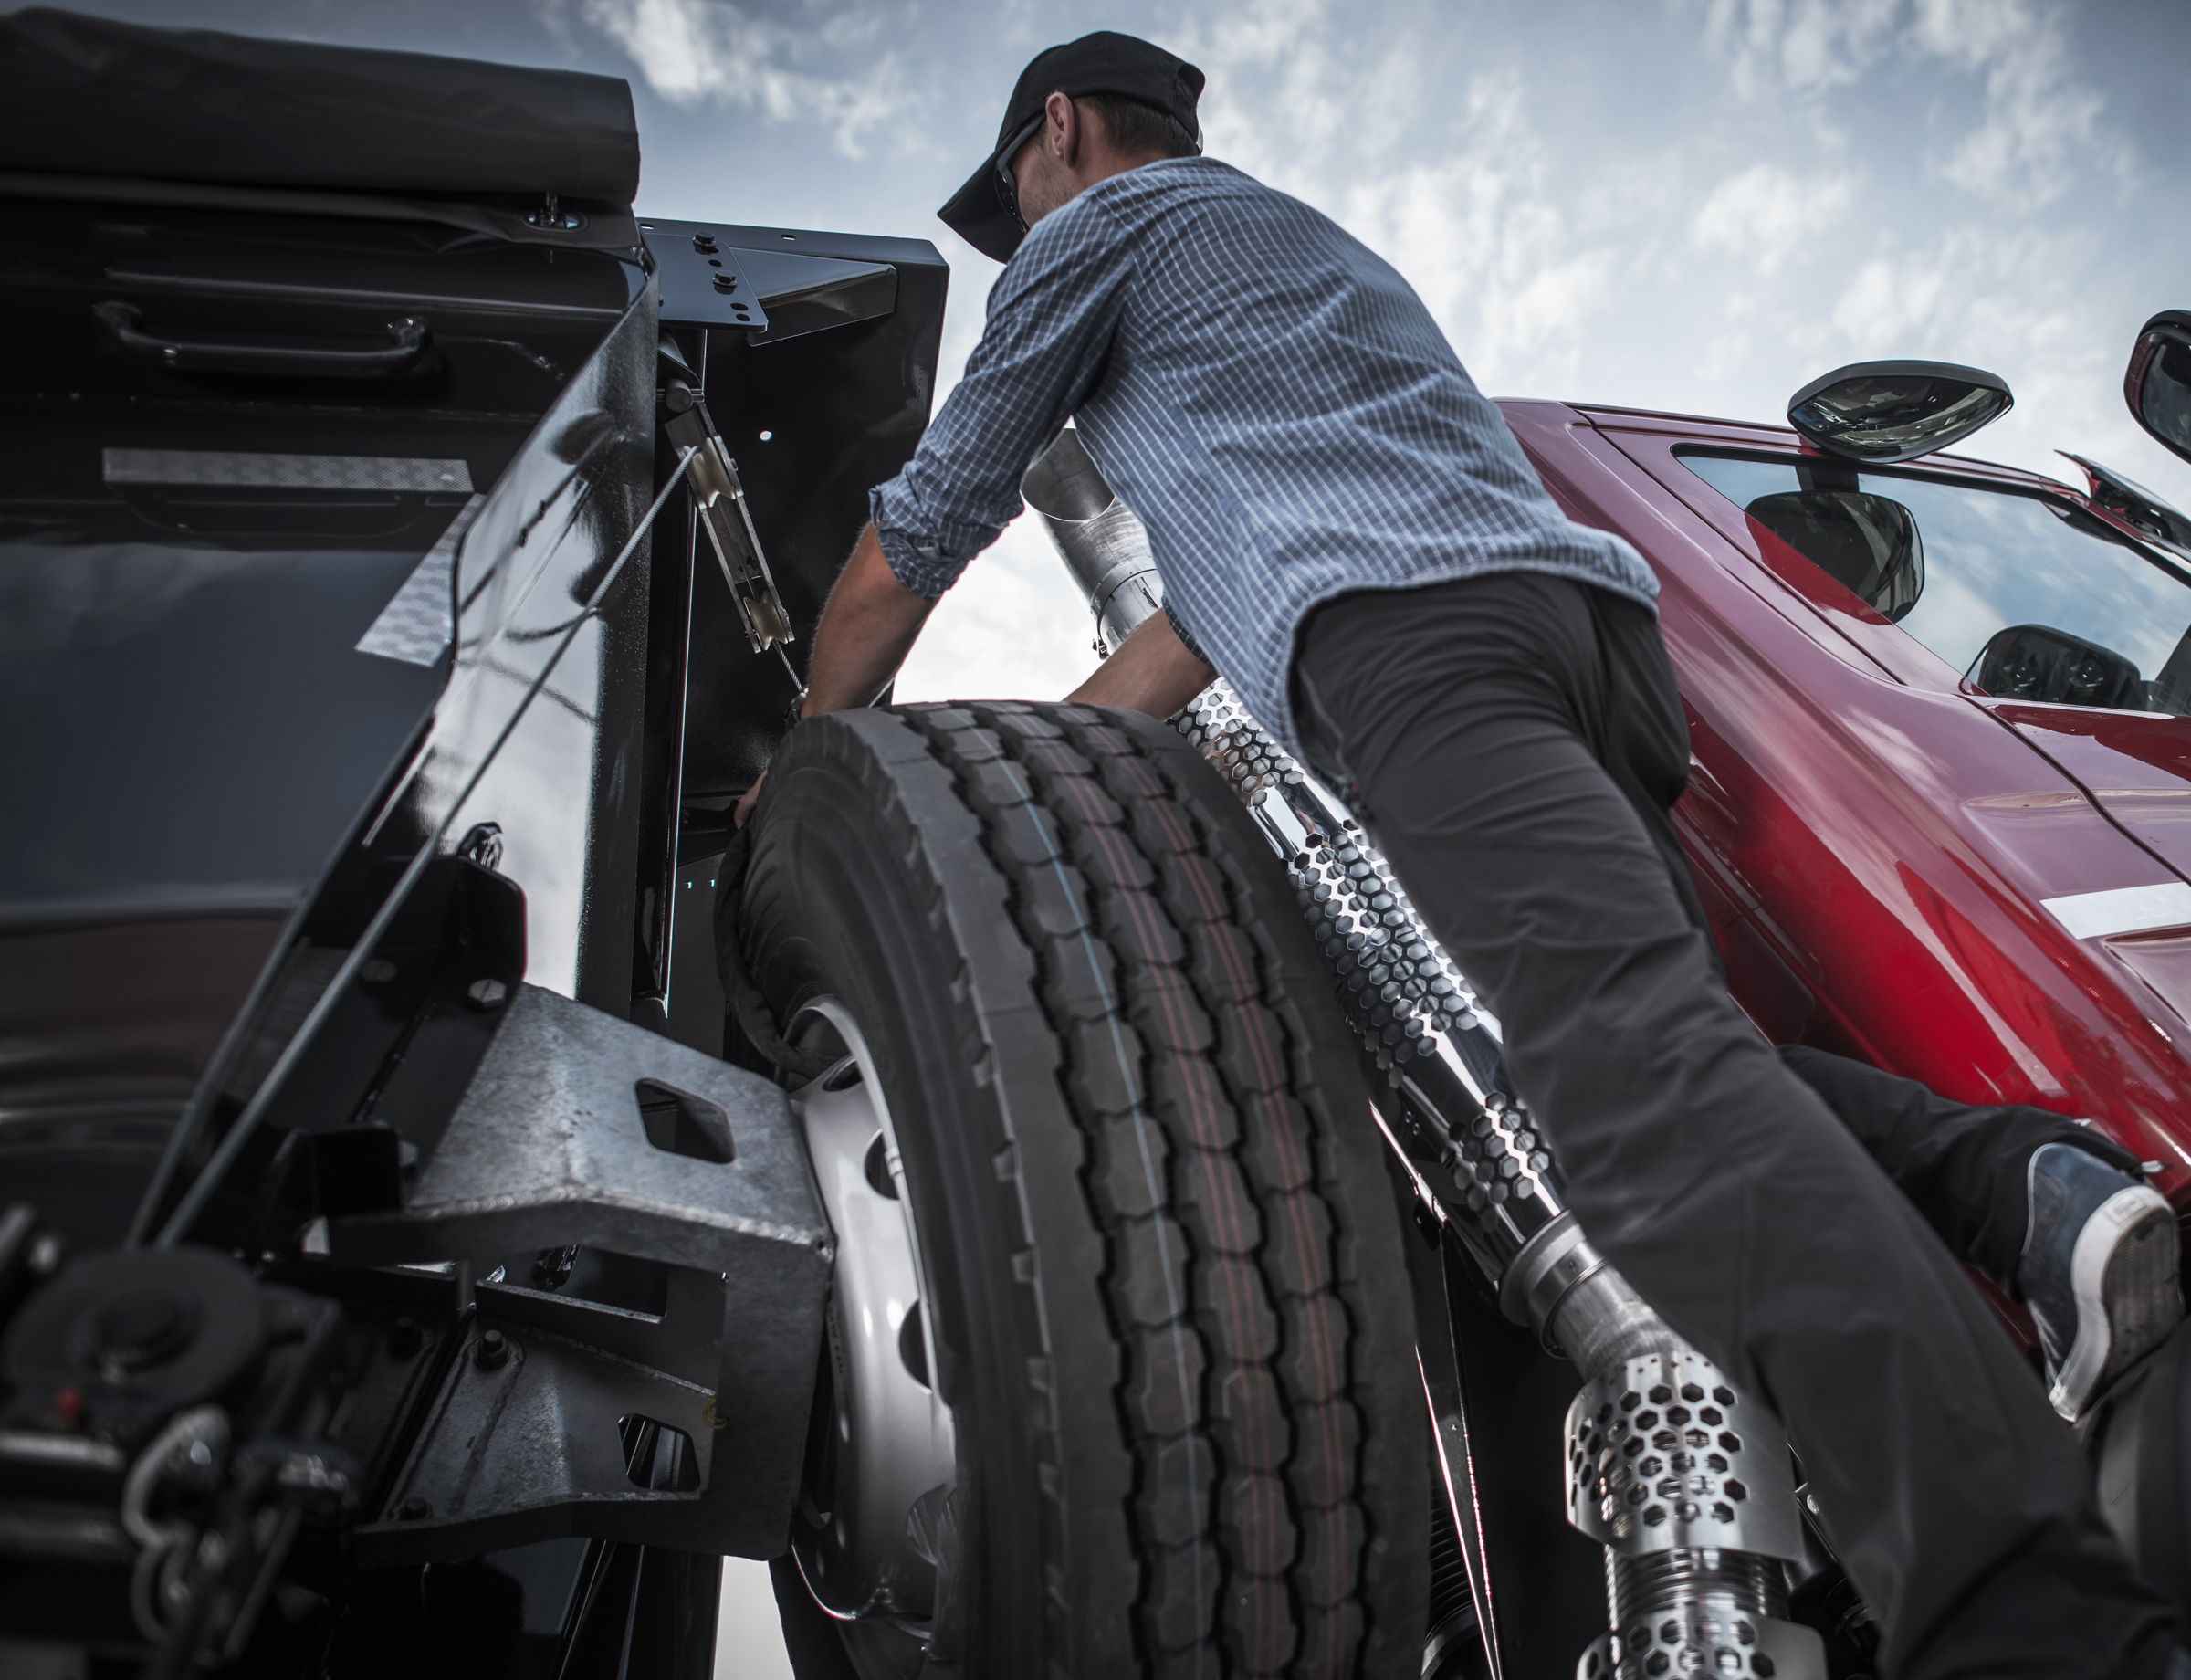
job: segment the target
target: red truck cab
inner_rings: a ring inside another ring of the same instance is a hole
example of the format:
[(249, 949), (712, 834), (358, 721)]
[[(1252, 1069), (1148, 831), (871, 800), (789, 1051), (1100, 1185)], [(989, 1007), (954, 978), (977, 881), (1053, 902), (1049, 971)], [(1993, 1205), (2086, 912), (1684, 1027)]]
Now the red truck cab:
[[(1964, 1101), (2023, 1101), (2088, 1118), (2163, 1170), (2156, 1181), (2180, 1203), (2191, 1180), (2191, 559), (2101, 499), (2031, 474), (1948, 455), (1886, 467), (1822, 454), (1788, 428), (1544, 402), (1506, 402), (1503, 411), (1554, 496), (1572, 517), (1632, 541), (1662, 580), (1661, 614), (1693, 730), (1692, 782), (1675, 814), (1738, 1001), (1767, 1035), (1871, 1060)], [(1822, 490), (1860, 518), (1817, 518)]]

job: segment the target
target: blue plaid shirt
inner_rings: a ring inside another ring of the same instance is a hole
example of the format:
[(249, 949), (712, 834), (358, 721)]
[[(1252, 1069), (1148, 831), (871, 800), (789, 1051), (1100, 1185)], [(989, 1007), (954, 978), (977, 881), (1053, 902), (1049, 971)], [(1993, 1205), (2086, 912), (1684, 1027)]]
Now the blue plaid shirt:
[(1145, 521), (1173, 623), (1291, 751), (1299, 751), (1286, 690), (1296, 628), (1316, 604), (1349, 590), (1416, 586), (1495, 572), (1533, 571), (1571, 576), (1651, 604), (1658, 584), (1641, 557), (1620, 538), (1570, 522), (1551, 500), (1495, 406), (1480, 394), (1418, 297), (1396, 271), (1323, 215), (1217, 161), (1194, 157), (1148, 163), (1098, 184), (1034, 226), (991, 290), (982, 339), (906, 469), (871, 493), (871, 515), (894, 572), (909, 591), (938, 597), (1021, 510), (1022, 474), (1071, 416), (1112, 488)]

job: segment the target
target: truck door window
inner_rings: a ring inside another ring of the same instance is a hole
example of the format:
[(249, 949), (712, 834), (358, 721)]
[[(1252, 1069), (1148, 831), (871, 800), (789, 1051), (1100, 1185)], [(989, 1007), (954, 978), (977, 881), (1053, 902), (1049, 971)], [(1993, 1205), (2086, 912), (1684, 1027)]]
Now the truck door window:
[(1744, 510), (1761, 545), (1777, 544), (1823, 571), (1988, 693), (2012, 698), (2191, 715), (2191, 576), (2068, 502), (2042, 496), (1826, 461), (1766, 460), (1683, 451), (1682, 463)]

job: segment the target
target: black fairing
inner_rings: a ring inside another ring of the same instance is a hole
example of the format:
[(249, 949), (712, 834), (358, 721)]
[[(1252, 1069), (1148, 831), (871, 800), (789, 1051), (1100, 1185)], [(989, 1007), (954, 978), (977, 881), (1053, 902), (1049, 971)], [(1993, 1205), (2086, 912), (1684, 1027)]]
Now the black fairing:
[(546, 246), (629, 249), (634, 239), (629, 207), (640, 179), (640, 151), (629, 88), (621, 79), (585, 73), (136, 24), (29, 6), (0, 18), (0, 194), (124, 205), (252, 205), (292, 212), (333, 206), (336, 215), (435, 222)]
[[(752, 653), (683, 491), (672, 490), (650, 541), (628, 541), (674, 461), (655, 442), (657, 290), (684, 314), (658, 320), (684, 347), (740, 470), (804, 662), (823, 600), (865, 517), (867, 489), (907, 459), (928, 415), (947, 270), (927, 244), (737, 226), (651, 226), (654, 257), (519, 246), (423, 224), (27, 202), (13, 206), (27, 255), (4, 276), (26, 347), (0, 375), (12, 450), (0, 474), (0, 681), (13, 719), (0, 761), (19, 820), (0, 830), (0, 1028), (16, 1050), (0, 1079), (0, 1152), (17, 1184), (79, 1243), (151, 1234), (174, 1210), (304, 1021), (314, 1026), (214, 1196), (183, 1209), (227, 1242), (288, 1242), (298, 1219), (370, 1199), (386, 1163), (349, 1134), (377, 1127), (428, 1150), (484, 1039), (456, 999), (473, 978), (529, 979), (613, 1013), (670, 1024), (674, 945), (704, 945), (704, 914), (675, 936), (679, 865), (719, 850), (725, 812), (780, 735), (794, 681), (779, 655)], [(391, 320), (418, 322), (428, 346), (409, 366), (372, 375), (192, 373), (121, 340), (98, 308), (119, 302), (159, 341), (317, 349), (384, 341)], [(387, 651), (394, 599), (441, 542), (455, 642)], [(356, 457), (406, 467), (388, 482), (236, 482), (236, 458)], [(677, 1036), (719, 1050), (719, 998), (705, 959), (676, 965)], [(479, 824), (498, 830), (491, 869), (446, 856)], [(396, 917), (335, 995), (328, 984), (383, 909)], [(136, 1208), (177, 1115), (190, 1116), (156, 1196)], [(749, 283), (735, 300), (707, 284), (729, 261)], [(445, 858), (413, 882), (405, 867), (431, 843)]]
[[(577, 1246), (493, 1264), (373, 1267), (330, 1259), (330, 1231), (409, 1203), (521, 982), (719, 1051), (722, 1028), (703, 913), (676, 918), (684, 881), (779, 736), (821, 606), (878, 483), (908, 458), (928, 418), (947, 269), (928, 244), (718, 225), (636, 224), (626, 205), (638, 156), (620, 82), (20, 15), (0, 36), (67, 47), (105, 89), (68, 144), (53, 123), (0, 137), (1, 287), (13, 331), (0, 382), (0, 1406), (22, 1440), (1, 1445), (0, 1634), (141, 1662), (193, 1647), (186, 1626), (148, 1633), (134, 1541), (113, 1526), (120, 1465), (211, 1403), (234, 1425), (225, 1480), (185, 1499), (235, 1580), (188, 1593), (224, 1621), (233, 1674), (699, 1675), (712, 1660), (717, 1559), (671, 1549), (731, 1534), (774, 1484), (751, 1458), (698, 1495), (692, 1464), (626, 1480), (707, 1503), (708, 1528), (686, 1510), (587, 1517), (569, 1541), (546, 1516), (500, 1516), (533, 1545), (422, 1571), (390, 1495), (474, 1354), (480, 1314), (517, 1314), (528, 1289), (558, 1311), (657, 1318), (711, 1280), (666, 1263)], [(739, 460), (755, 528), (794, 632), (789, 659), (751, 650), (661, 433), (666, 332)], [(77, 1307), (121, 1325), (167, 1298), (191, 1338), (264, 1330), (247, 1370), (115, 1392), (151, 1410), (115, 1435), (113, 1395), (86, 1388), (9, 1327)], [(362, 1570), (353, 1539), (379, 1513), (396, 1537)], [(281, 90), (267, 121), (236, 120), (246, 85)], [(770, 1332), (796, 1351), (822, 1286)]]
[[(0, 840), (0, 1323), (51, 1259), (161, 1237), (246, 1257), (298, 1360), (270, 1369), (289, 1410), (239, 1412), (239, 1427), (313, 1438), (374, 1510), (472, 1330), (470, 1284), (328, 1263), (324, 1225), (403, 1202), (522, 980), (720, 1049), (720, 1006), (710, 971), (673, 993), (672, 942), (704, 952), (706, 915), (675, 936), (680, 830), (706, 844), (781, 730), (793, 675), (750, 648), (687, 494), (671, 488), (650, 538), (640, 528), (675, 462), (659, 440), (658, 342), (672, 332), (733, 447), (803, 665), (816, 616), (878, 482), (909, 457), (928, 415), (947, 271), (929, 246), (738, 227), (649, 229), (657, 250), (549, 249), (424, 222), (31, 198), (6, 204), (16, 238), (0, 280), (20, 331), (0, 379), (0, 689), (10, 720), (0, 751), (10, 816)], [(711, 1657), (715, 1560), (616, 1538), (528, 1545), (448, 1570), (354, 1570), (333, 1503), (302, 1530), (282, 1574), (299, 1614), (260, 1614), (236, 1673), (396, 1675), (465, 1657), (467, 1672), (684, 1676)], [(44, 1567), (0, 1556), (0, 1636), (132, 1641), (125, 1553)], [(664, 1265), (577, 1251), (550, 1289), (631, 1312), (663, 1311)], [(0, 1373), (37, 1429), (58, 1428), (48, 1398)], [(61, 1489), (94, 1515), (111, 1487)]]
[[(218, 1107), (208, 1068), (259, 977), (282, 962), (283, 933), (320, 895), (313, 943), (375, 891), (336, 866), (366, 814), (434, 722), (453, 667), (447, 646), (413, 645), (402, 658), (359, 649), (407, 579), (477, 496), (507, 500), (545, 415), (601, 407), (604, 348), (619, 335), (651, 341), (651, 293), (634, 256), (528, 248), (425, 225), (26, 201), (10, 203), (11, 257), (0, 278), (17, 331), (0, 383), (8, 448), (0, 477), (0, 686), (10, 721), (0, 752), (12, 820), (0, 828), (0, 1030), (12, 1048), (0, 1079), (0, 1174), (79, 1242), (120, 1237), (170, 1122), (193, 1093)], [(118, 302), (169, 340), (309, 348), (371, 341), (401, 317), (430, 328), (427, 353), (394, 377), (191, 374), (120, 342), (95, 311)], [(623, 505), (646, 494), (650, 396), (641, 360), (616, 396)], [(380, 464), (343, 473), (267, 472), (262, 463), (332, 457)], [(383, 825), (382, 852), (421, 837), (401, 822)]]

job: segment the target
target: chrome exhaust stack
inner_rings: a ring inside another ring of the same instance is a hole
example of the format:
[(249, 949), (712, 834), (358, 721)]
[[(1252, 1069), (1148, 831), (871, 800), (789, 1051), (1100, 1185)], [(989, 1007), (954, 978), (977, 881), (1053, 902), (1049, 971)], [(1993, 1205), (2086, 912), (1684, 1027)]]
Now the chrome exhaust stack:
[[(1438, 1213), (1496, 1289), (1504, 1315), (1578, 1365), (1585, 1381), (1567, 1417), (1564, 1477), (1570, 1522), (1606, 1548), (1609, 1624), (1578, 1660), (1577, 1680), (1683, 1680), (1690, 1675), (1826, 1680), (1824, 1643), (1814, 1631), (1788, 1620), (1787, 1563), (1804, 1560), (1803, 1533), (1784, 1429), (1776, 1416), (1679, 1338), (1592, 1247), (1565, 1202), (1551, 1147), (1505, 1083), (1497, 1026), (1414, 910), (1384, 859), (1344, 806), (1259, 726), (1223, 680), (1206, 688), (1172, 723), (1225, 774), (1290, 872), (1307, 922), (1332, 967), (1342, 1012), (1386, 1082), (1436, 1129), (1442, 1181), (1421, 1181)], [(1107, 656), (1161, 604), (1161, 584), (1141, 521), (1112, 492), (1071, 428), (1028, 471), (1022, 488), (1092, 604), (1098, 652)]]
[(1067, 428), (1023, 477), (1021, 492), (1028, 506), (1040, 515), (1067, 567), (1089, 601), (1096, 621), (1096, 652), (1107, 657), (1135, 626), (1159, 609), (1161, 592), (1145, 527), (1136, 514), (1114, 494), (1072, 428)]

